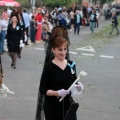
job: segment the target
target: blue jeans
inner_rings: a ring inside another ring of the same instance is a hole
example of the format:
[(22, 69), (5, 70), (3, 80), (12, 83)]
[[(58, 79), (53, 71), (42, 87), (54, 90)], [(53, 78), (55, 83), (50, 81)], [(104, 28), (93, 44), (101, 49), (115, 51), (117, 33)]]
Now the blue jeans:
[(95, 23), (96, 22), (90, 22), (90, 29), (92, 33), (94, 33)]
[(4, 42), (6, 35), (6, 30), (1, 30), (0, 37), (0, 52), (3, 52), (4, 50)]

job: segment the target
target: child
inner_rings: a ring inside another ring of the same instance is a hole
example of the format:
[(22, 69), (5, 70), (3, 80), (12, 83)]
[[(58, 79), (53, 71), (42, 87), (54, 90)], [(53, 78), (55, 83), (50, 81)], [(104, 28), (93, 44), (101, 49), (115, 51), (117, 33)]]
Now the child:
[(48, 32), (46, 28), (43, 28), (42, 37), (43, 41), (47, 41), (49, 38)]

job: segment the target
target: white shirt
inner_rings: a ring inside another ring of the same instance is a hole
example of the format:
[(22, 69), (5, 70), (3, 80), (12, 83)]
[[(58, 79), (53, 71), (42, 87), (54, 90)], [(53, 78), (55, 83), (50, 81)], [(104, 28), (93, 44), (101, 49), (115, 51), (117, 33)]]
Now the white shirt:
[(1, 20), (0, 21), (0, 31), (3, 30), (7, 30), (8, 23), (7, 20), (3, 20), (5, 19)]
[(29, 19), (32, 20), (32, 18), (31, 18), (33, 15), (33, 13), (30, 13), (29, 15)]
[(8, 9), (7, 12), (10, 17), (12, 10)]
[(29, 27), (30, 25), (30, 18), (28, 14), (27, 13), (23, 13), (23, 17), (25, 24), (25, 28)]

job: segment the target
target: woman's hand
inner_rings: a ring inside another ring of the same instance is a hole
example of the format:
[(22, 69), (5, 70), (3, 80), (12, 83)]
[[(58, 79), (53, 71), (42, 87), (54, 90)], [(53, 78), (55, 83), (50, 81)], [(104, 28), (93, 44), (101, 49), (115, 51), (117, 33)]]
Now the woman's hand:
[(69, 91), (68, 90), (60, 89), (62, 90), (58, 90), (58, 96), (63, 97), (65, 97), (68, 93), (69, 95)]
[(84, 87), (81, 82), (79, 82), (75, 85), (75, 89), (76, 87), (78, 91), (83, 91)]

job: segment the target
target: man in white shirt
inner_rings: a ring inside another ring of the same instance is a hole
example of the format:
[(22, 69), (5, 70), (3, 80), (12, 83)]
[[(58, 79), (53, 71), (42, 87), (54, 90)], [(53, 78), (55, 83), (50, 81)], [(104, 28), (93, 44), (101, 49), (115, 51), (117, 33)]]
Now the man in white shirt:
[(2, 16), (1, 15), (0, 22), (0, 51), (1, 53), (6, 52), (4, 49), (4, 42), (6, 35), (6, 34), (8, 23), (7, 19), (6, 21), (5, 18)]
[(51, 22), (56, 24), (54, 25), (57, 25), (57, 16), (56, 18), (57, 14), (58, 11), (56, 6), (54, 9), (50, 14), (52, 18), (53, 21)]
[[(26, 9), (23, 9), (23, 13), (22, 13), (25, 24), (26, 35), (27, 37), (28, 38), (28, 33), (30, 24), (30, 18), (28, 14), (27, 13)], [(27, 42), (26, 40), (25, 45), (30, 45), (28, 44), (28, 40), (27, 38)]]

